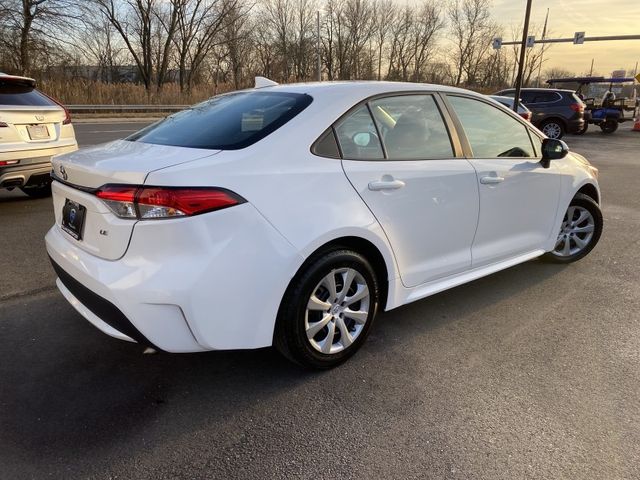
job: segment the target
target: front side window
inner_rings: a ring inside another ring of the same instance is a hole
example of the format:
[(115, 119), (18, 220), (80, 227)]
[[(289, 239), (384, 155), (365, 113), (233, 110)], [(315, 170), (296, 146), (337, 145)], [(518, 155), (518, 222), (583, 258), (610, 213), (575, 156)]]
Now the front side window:
[(370, 107), (387, 153), (387, 158), (391, 160), (412, 160), (450, 158), (454, 156), (452, 145), (443, 119), (435, 101), (431, 95), (403, 95), (392, 97), (388, 97), (370, 101)]
[(275, 131), (305, 109), (313, 99), (305, 94), (281, 92), (262, 92), (248, 91), (218, 96), (173, 115), (130, 136), (126, 140), (154, 144), (207, 149), (235, 150), (249, 146)]
[(362, 105), (336, 123), (335, 130), (343, 159), (368, 160), (375, 160), (384, 159), (384, 156), (376, 128), (366, 105)]
[(526, 127), (517, 120), (498, 108), (481, 101), (469, 98), (449, 95), (448, 98), (461, 122), (475, 158), (524, 157), (534, 157), (535, 153)]

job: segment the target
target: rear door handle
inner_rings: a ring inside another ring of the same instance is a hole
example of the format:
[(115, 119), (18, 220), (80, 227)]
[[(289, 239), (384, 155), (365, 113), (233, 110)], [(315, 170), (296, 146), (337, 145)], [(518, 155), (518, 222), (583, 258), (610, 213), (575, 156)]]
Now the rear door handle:
[(385, 180), (373, 181), (368, 184), (368, 189), (374, 191), (389, 190), (393, 190), (401, 188), (405, 186), (405, 182), (400, 180), (390, 179), (383, 179)]
[(504, 177), (496, 176), (486, 176), (480, 178), (480, 183), (485, 185), (496, 184), (503, 182), (505, 179)]

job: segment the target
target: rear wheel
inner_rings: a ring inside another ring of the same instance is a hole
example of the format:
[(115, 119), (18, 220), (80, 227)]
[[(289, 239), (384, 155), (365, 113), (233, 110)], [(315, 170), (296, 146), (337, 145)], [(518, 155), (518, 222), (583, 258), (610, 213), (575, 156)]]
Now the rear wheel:
[(615, 120), (611, 119), (607, 119), (601, 123), (600, 127), (603, 133), (608, 134), (614, 133), (618, 128), (618, 122)]
[(603, 225), (603, 218), (600, 208), (594, 200), (584, 194), (577, 194), (571, 202), (563, 219), (554, 250), (544, 255), (543, 259), (557, 263), (571, 263), (584, 257), (595, 247), (601, 236)]
[(564, 134), (564, 127), (560, 121), (554, 120), (546, 120), (541, 126), (541, 131), (548, 137), (554, 139), (560, 139)]
[(585, 134), (588, 130), (588, 129), (589, 124), (585, 120), (584, 125), (580, 130), (576, 132), (577, 135), (581, 135)]
[(345, 361), (362, 346), (370, 330), (378, 307), (379, 297), (377, 280), (370, 264), (361, 254), (348, 250), (340, 249), (327, 252), (309, 262), (294, 278), (286, 292), (278, 316), (274, 338), (274, 346), (287, 358), (304, 366), (317, 369), (331, 368)]

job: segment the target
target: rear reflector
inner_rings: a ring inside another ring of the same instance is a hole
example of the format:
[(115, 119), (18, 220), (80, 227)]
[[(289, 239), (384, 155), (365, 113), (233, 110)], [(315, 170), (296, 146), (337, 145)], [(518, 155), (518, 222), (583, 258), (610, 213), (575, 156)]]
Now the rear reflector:
[(96, 192), (96, 196), (101, 199), (113, 212), (117, 216), (121, 218), (142, 219), (162, 219), (197, 215), (226, 208), (246, 202), (244, 198), (226, 189), (214, 187), (167, 187), (116, 185), (105, 185)]

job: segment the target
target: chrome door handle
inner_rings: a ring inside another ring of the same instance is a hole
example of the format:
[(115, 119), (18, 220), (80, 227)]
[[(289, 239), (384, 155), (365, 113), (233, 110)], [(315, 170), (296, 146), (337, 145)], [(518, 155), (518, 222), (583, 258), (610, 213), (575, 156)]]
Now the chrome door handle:
[(379, 181), (373, 181), (368, 184), (368, 188), (373, 191), (388, 190), (393, 190), (401, 188), (405, 186), (405, 182), (398, 180), (381, 180)]
[(502, 182), (506, 179), (504, 177), (494, 176), (486, 176), (480, 178), (480, 183), (485, 185), (492, 184), (497, 184)]

